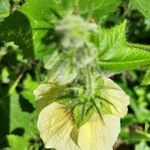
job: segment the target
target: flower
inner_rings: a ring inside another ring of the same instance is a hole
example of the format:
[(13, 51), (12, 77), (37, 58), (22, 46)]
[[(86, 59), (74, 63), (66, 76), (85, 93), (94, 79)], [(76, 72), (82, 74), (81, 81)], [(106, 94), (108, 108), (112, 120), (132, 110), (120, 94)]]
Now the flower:
[(111, 112), (112, 114), (120, 117), (121, 118), (122, 118), (126, 115), (128, 110), (127, 107), (129, 104), (129, 96), (115, 83), (110, 79), (106, 77), (103, 77), (104, 85), (103, 84), (104, 88), (101, 91), (101, 96), (105, 98), (111, 105), (110, 106)]
[(38, 128), (40, 132), (40, 135), (44, 142), (46, 148), (54, 148), (58, 150), (79, 150), (78, 146), (76, 145), (70, 137), (70, 134), (73, 128), (73, 121), (71, 116), (71, 112), (62, 105), (56, 102), (49, 105), (42, 110), (39, 116), (38, 123)]
[(61, 92), (63, 88), (64, 87), (60, 85), (57, 81), (55, 77), (50, 78), (52, 79), (44, 79), (46, 80), (42, 82), (33, 92), (34, 95), (36, 100), (36, 104), (38, 111), (40, 111), (45, 107), (56, 100)]
[[(78, 128), (75, 122), (75, 119), (73, 115), (72, 109), (69, 105), (61, 104), (58, 102), (53, 102), (47, 106), (40, 112), (38, 120), (38, 128), (40, 132), (41, 137), (44, 142), (46, 148), (54, 148), (57, 150), (111, 150), (117, 138), (120, 131), (120, 119), (126, 115), (127, 111), (127, 106), (129, 103), (129, 97), (125, 93), (119, 86), (109, 79), (105, 77), (101, 77), (103, 81), (100, 92), (101, 96), (101, 107), (98, 107), (99, 111), (98, 112), (96, 108), (90, 118), (83, 124)], [(100, 102), (96, 101), (96, 105)], [(107, 105), (107, 109), (105, 109), (106, 107)]]
[(77, 142), (76, 144), (71, 137), (71, 132), (73, 132), (75, 125), (73, 122), (73, 118), (70, 109), (66, 108), (65, 106), (55, 102), (49, 105), (41, 111), (38, 121), (38, 128), (40, 132), (40, 135), (44, 142), (46, 148), (54, 148), (57, 150), (107, 150), (111, 150), (114, 143), (117, 139), (120, 129), (119, 117), (111, 115), (103, 115), (103, 122), (99, 117), (98, 113), (94, 113), (90, 120), (88, 121), (82, 126), (78, 129), (78, 133)]

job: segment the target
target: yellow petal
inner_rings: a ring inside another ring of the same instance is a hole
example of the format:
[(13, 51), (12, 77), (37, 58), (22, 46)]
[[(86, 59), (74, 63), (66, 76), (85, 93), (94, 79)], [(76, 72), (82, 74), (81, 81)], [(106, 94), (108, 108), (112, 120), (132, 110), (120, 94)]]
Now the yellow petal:
[(111, 103), (110, 105), (111, 111), (113, 115), (116, 115), (120, 117), (124, 117), (127, 113), (128, 109), (127, 107), (129, 104), (129, 96), (115, 83), (110, 79), (105, 77), (102, 77), (104, 82), (104, 87), (101, 92), (102, 97), (106, 99)]
[(55, 78), (51, 78), (51, 79), (41, 83), (33, 92), (35, 96), (36, 101), (37, 100), (36, 102), (38, 110), (41, 111), (44, 107), (53, 102), (56, 100), (59, 94), (62, 90), (62, 85), (61, 87)]
[(70, 134), (73, 128), (72, 118), (69, 110), (68, 110), (62, 105), (58, 103), (52, 103), (43, 109), (40, 114), (38, 120), (38, 128), (40, 132), (40, 135), (44, 142), (46, 148), (54, 148), (58, 150), (79, 150), (77, 146), (73, 141), (70, 136)]
[(117, 139), (118, 135), (120, 131), (120, 122), (119, 117), (111, 115), (103, 115), (103, 121), (102, 121), (97, 113), (95, 113), (89, 121), (84, 124), (84, 125), (79, 128), (79, 132), (78, 143), (81, 150), (112, 150), (112, 148), (114, 144)]
[(40, 84), (33, 92), (35, 96), (36, 100), (42, 100), (46, 98), (49, 98), (54, 99), (57, 95), (58, 92), (60, 88), (62, 88), (59, 84), (55, 78), (51, 78), (53, 79), (47, 80), (45, 81)]

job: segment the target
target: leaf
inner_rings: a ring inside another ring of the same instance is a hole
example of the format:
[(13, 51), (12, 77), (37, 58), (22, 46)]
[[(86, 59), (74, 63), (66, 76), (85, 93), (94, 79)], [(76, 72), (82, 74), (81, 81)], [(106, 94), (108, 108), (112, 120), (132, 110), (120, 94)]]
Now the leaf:
[(128, 127), (130, 125), (136, 122), (136, 119), (134, 115), (129, 113), (125, 116), (126, 117), (121, 120), (121, 124), (122, 128)]
[(149, 0), (131, 0), (129, 4), (129, 6), (137, 9), (147, 18), (150, 18), (150, 5)]
[(71, 0), (60, 0), (56, 2), (58, 3), (56, 4), (58, 4), (64, 8), (64, 10), (67, 10), (72, 12), (73, 10), (74, 5), (73, 7), (73, 1)]
[(11, 135), (11, 134), (7, 136), (8, 141), (9, 145), (10, 146), (12, 150), (18, 150), (19, 146), (22, 150), (27, 150), (27, 146), (28, 144), (27, 140), (26, 140), (22, 137), (15, 135)]
[(84, 15), (88, 16), (89, 14), (90, 18), (92, 14), (92, 17), (97, 18), (97, 20), (98, 20), (105, 15), (107, 15), (109, 13), (114, 11), (121, 2), (121, 0), (113, 0), (109, 1), (101, 0), (96, 0), (92, 1), (88, 0), (79, 0), (79, 9), (81, 14)]
[(123, 23), (114, 27), (110, 29), (104, 29), (100, 28), (100, 34), (99, 61), (99, 65), (101, 70), (111, 72), (119, 72), (127, 70), (136, 69), (144, 67), (146, 65), (150, 65), (150, 52), (147, 51), (138, 45), (137, 44), (137, 48), (134, 44), (134, 46), (126, 41), (126, 21), (123, 22)]
[(136, 150), (149, 150), (150, 148), (145, 141), (142, 140), (139, 144), (136, 144), (135, 149)]
[(37, 114), (38, 113), (34, 112), (31, 114), (27, 112), (24, 112), (21, 107), (19, 102), (19, 95), (15, 92), (10, 96), (10, 100), (8, 96), (7, 99), (5, 99), (0, 101), (0, 114), (1, 114), (3, 119), (0, 125), (0, 133), (4, 134), (2, 133), (6, 130), (9, 130), (9, 133), (13, 131), (18, 128), (25, 130), (24, 136), (27, 138), (34, 137), (37, 132), (36, 124)]
[(3, 19), (7, 17), (9, 15), (10, 11), (10, 5), (9, 0), (0, 0), (0, 22), (4, 20)]
[(17, 128), (20, 127), (25, 129), (26, 135), (28, 137), (34, 137), (36, 132), (36, 112), (35, 112), (31, 115), (30, 113), (24, 112), (21, 110), (19, 102), (18, 96), (15, 92), (11, 97), (10, 101), (11, 103), (10, 108), (11, 106), (10, 113), (10, 131), (12, 131)]
[(7, 67), (4, 67), (2, 70), (1, 75), (1, 79), (3, 83), (9, 83), (10, 81), (9, 76), (9, 72)]
[(136, 114), (137, 120), (137, 122), (141, 123), (150, 122), (150, 117), (149, 119), (150, 113), (150, 111), (148, 109), (144, 108), (139, 108), (139, 112), (138, 110)]
[(69, 11), (68, 14), (63, 7), (66, 7), (66, 5), (61, 5), (61, 1), (59, 2), (57, 2), (53, 0), (41, 0), (43, 1), (37, 0), (28, 0), (23, 6), (20, 11), (25, 14), (28, 18), (31, 24), (32, 31), (33, 37), (34, 52), (36, 57), (39, 58), (43, 59), (43, 52), (45, 49), (45, 53), (47, 48), (43, 40), (47, 34), (48, 32), (58, 20), (62, 18), (62, 16), (67, 15), (65, 14), (69, 15)]
[(134, 112), (135, 116), (135, 118), (134, 118), (137, 123), (141, 123), (150, 122), (150, 118), (147, 116), (150, 116), (150, 111), (147, 107), (148, 103), (147, 105), (148, 102), (146, 101), (146, 97), (145, 97), (147, 92), (142, 90), (136, 90), (136, 94), (138, 95), (138, 100), (137, 97), (133, 96), (132, 95), (131, 101), (131, 105), (130, 103), (131, 108)]
[(35, 104), (35, 98), (33, 94), (33, 90), (38, 86), (38, 83), (32, 79), (33, 78), (29, 75), (31, 74), (27, 74), (27, 75), (23, 82), (23, 91), (21, 93), (22, 96), (30, 102), (30, 103)]
[(144, 78), (145, 79), (143, 79), (141, 84), (144, 85), (150, 85), (150, 68), (145, 75)]
[[(39, 58), (43, 59), (43, 54), (45, 50), (46, 53), (47, 47), (44, 41), (44, 40), (47, 34), (51, 29), (55, 23), (62, 18), (67, 15), (67, 16), (71, 15), (74, 9), (73, 2), (71, 1), (65, 0), (61, 0), (57, 2), (53, 0), (46, 0), (42, 1), (38, 0), (28, 0), (23, 6), (20, 11), (26, 15), (29, 19), (31, 24), (33, 37), (34, 52), (36, 57)], [(93, 0), (93, 8), (94, 12), (93, 14), (97, 17), (99, 17), (107, 14), (110, 10), (114, 10), (118, 4), (119, 4), (120, 0), (114, 0), (110, 2), (105, 3), (105, 2), (106, 1), (102, 0), (100, 2), (97, 0), (95, 3)], [(87, 14), (88, 8), (88, 4), (85, 0), (84, 2), (80, 1), (79, 4), (79, 6), (81, 10), (80, 14)], [(49, 39), (50, 37), (52, 35), (49, 35)], [(86, 9), (83, 8), (85, 7)], [(98, 9), (97, 7), (98, 5)]]
[(141, 132), (130, 132), (130, 135), (129, 133), (121, 132), (121, 137), (124, 141), (129, 142), (140, 142), (141, 140), (150, 141), (150, 134), (140, 131)]
[(11, 42), (13, 41), (15, 45), (19, 46), (19, 49), (23, 50), (23, 53), (26, 58), (30, 58), (34, 56), (33, 50), (32, 39), (32, 33), (29, 20), (28, 19), (23, 13), (19, 12), (14, 12), (16, 13), (12, 14), (8, 17), (2, 22), (0, 24), (0, 41), (3, 42)]

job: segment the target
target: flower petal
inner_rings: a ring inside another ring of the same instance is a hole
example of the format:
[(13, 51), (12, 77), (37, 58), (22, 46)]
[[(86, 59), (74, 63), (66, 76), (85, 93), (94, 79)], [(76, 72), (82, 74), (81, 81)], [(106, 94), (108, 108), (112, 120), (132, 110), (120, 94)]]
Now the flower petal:
[(114, 144), (117, 139), (118, 135), (120, 131), (120, 121), (119, 117), (118, 117), (111, 115), (103, 115), (103, 119), (102, 121), (97, 113), (95, 113), (89, 121), (84, 124), (84, 125), (79, 128), (79, 132), (78, 143), (81, 150), (112, 150), (112, 148)]
[(38, 128), (40, 132), (40, 135), (44, 142), (46, 148), (54, 148), (58, 150), (79, 150), (77, 146), (73, 141), (70, 136), (70, 134), (73, 128), (72, 118), (69, 110), (68, 110), (62, 105), (58, 103), (52, 103), (43, 109), (40, 114), (38, 120)]
[(106, 99), (110, 104), (111, 111), (113, 115), (116, 115), (122, 118), (123, 117), (127, 114), (128, 109), (127, 107), (129, 104), (129, 96), (115, 83), (110, 79), (105, 77), (102, 77), (104, 82), (104, 87), (101, 91), (101, 93), (102, 97)]
[(61, 92), (62, 91), (62, 87), (58, 82), (56, 79), (57, 78), (52, 77), (54, 78), (52, 78), (41, 83), (33, 92), (35, 96), (37, 107), (39, 111), (40, 111), (45, 107), (51, 103), (55, 101)]

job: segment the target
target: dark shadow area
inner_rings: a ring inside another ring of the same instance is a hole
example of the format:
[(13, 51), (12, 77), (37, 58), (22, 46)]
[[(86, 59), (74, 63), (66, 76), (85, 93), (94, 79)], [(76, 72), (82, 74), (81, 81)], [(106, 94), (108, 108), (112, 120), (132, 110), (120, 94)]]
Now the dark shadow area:
[[(18, 62), (16, 58), (17, 55), (15, 51), (14, 52), (12, 48), (8, 48), (8, 50), (6, 51), (8, 51), (6, 55), (5, 54), (0, 62), (0, 69), (4, 68), (2, 67), (7, 67), (10, 71), (11, 73), (12, 71), (11, 75), (13, 75), (14, 74), (16, 70), (13, 70), (16, 68), (17, 70), (17, 64)], [(16, 78), (15, 76), (14, 78)]]
[(0, 148), (1, 148), (6, 145), (7, 145), (7, 143), (5, 135), (9, 133), (9, 119), (10, 109), (9, 104), (10, 106), (10, 100), (8, 96), (7, 97), (8, 89), (9, 87), (7, 85), (0, 83)]
[(45, 45), (49, 45), (52, 43), (50, 42), (55, 42), (56, 38), (54, 34), (55, 34), (54, 28), (50, 28), (49, 30), (48, 28), (48, 31), (46, 35), (42, 40), (42, 41)]
[(30, 58), (28, 57), (34, 57), (33, 46), (32, 36), (32, 32), (29, 20), (28, 19), (23, 13), (19, 12), (16, 11), (15, 13), (10, 15), (9, 17), (5, 18), (5, 20), (4, 21), (0, 23), (0, 41), (9, 42), (13, 42), (20, 47), (19, 48), (19, 49), (23, 50), (24, 57)]
[(32, 113), (35, 109), (31, 103), (22, 96), (20, 94), (19, 99), (19, 101), (22, 111), (29, 112), (27, 113)]
[(132, 12), (131, 10), (131, 15), (128, 15), (127, 18), (129, 20), (128, 23), (128, 28), (127, 37), (130, 42), (137, 43), (146, 44), (150, 44), (150, 31), (148, 28), (147, 30), (147, 25), (146, 25), (144, 16), (138, 11), (133, 10)]
[(134, 145), (130, 145), (122, 144), (117, 148), (113, 150), (131, 150), (129, 149), (133, 150), (134, 149)]
[(15, 129), (10, 133), (13, 134), (20, 136), (23, 136), (25, 131), (23, 128), (17, 128)]

